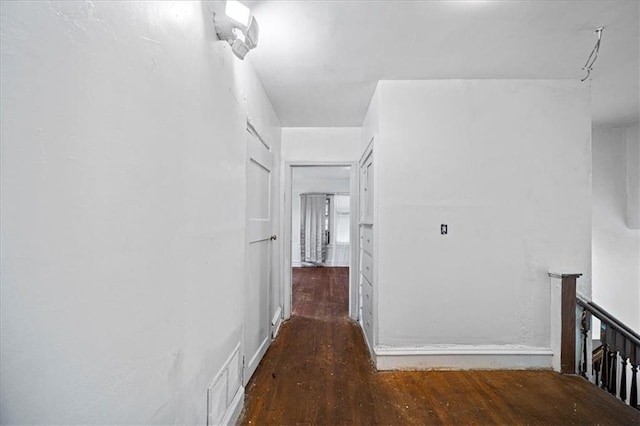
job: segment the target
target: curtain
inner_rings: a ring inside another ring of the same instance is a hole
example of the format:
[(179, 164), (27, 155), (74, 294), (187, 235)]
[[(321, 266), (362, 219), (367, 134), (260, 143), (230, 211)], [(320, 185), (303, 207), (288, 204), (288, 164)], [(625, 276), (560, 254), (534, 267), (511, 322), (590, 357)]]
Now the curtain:
[(327, 229), (326, 216), (326, 194), (301, 194), (300, 242), (302, 263), (310, 263), (316, 265), (324, 265), (326, 258), (326, 239), (325, 230)]

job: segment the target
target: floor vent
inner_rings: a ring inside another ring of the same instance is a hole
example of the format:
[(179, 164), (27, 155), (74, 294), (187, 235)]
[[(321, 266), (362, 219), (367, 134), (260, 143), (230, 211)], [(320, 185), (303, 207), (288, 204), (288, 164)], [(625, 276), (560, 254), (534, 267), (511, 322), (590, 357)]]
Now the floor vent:
[(239, 344), (225, 363), (222, 369), (210, 384), (207, 389), (207, 425), (209, 426), (229, 424), (238, 405), (238, 395), (241, 388), (241, 371), (239, 350), (241, 349)]

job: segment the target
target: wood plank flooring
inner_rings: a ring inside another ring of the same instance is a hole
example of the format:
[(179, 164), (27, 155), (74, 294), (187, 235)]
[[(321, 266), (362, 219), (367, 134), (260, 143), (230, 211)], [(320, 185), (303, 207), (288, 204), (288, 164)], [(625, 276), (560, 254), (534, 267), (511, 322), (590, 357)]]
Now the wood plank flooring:
[(348, 268), (295, 268), (293, 276), (293, 316), (283, 326), (248, 385), (244, 411), (238, 423), (246, 425), (366, 425), (383, 424), (406, 425), (456, 424), (473, 425), (502, 424), (558, 425), (608, 424), (613, 425), (640, 424), (640, 412), (625, 405), (581, 378), (572, 376), (563, 376), (550, 371), (452, 371), (376, 372), (371, 364), (359, 325), (347, 319), (348, 299)]

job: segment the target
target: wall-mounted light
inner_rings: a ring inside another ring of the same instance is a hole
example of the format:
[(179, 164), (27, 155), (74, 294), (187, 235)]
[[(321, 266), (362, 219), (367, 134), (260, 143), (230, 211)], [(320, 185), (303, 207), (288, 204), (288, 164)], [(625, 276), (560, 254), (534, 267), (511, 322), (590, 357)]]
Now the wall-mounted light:
[(257, 46), (259, 34), (259, 26), (254, 16), (252, 16), (249, 8), (236, 0), (227, 0), (224, 15), (214, 13), (213, 19), (217, 34), (221, 40), (225, 40), (231, 45), (233, 53), (240, 59), (243, 59), (249, 51)]

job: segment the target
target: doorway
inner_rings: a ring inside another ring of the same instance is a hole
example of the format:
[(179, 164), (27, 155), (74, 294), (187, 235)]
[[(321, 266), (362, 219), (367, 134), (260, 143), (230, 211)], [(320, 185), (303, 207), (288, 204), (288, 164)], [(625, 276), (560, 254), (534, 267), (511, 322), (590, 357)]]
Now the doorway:
[(359, 288), (352, 281), (356, 279), (357, 263), (357, 187), (357, 168), (355, 163), (286, 163), (285, 168), (285, 256), (285, 306), (285, 318), (296, 314), (296, 304), (307, 304), (297, 307), (308, 313), (314, 309), (320, 309), (326, 298), (326, 292), (336, 292), (342, 295), (336, 300), (335, 293), (331, 298), (331, 312), (357, 319), (357, 294), (352, 294)]

